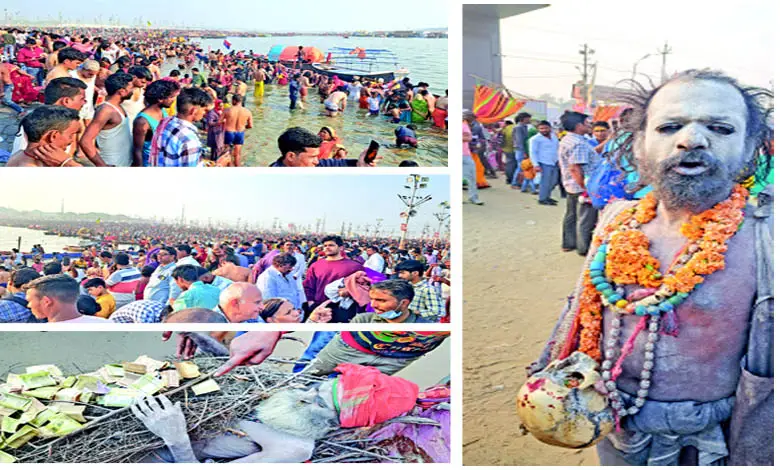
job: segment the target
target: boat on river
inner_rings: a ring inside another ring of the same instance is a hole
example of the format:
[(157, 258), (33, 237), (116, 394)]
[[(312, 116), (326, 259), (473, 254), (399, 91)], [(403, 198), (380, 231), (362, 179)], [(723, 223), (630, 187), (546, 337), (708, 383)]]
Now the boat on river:
[(327, 59), (323, 62), (316, 62), (311, 64), (311, 69), (318, 73), (331, 77), (335, 77), (351, 83), (357, 77), (361, 79), (366, 78), (374, 81), (382, 79), (386, 82), (401, 79), (409, 74), (409, 70), (401, 66), (398, 58), (392, 51), (385, 49), (346, 48), (337, 47), (327, 50)]

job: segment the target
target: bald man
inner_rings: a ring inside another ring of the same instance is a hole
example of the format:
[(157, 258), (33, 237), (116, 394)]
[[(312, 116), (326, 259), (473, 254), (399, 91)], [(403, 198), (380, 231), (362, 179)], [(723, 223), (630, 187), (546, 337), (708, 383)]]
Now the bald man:
[(261, 292), (254, 284), (243, 282), (235, 282), (221, 292), (218, 306), (215, 310), (223, 314), (230, 323), (250, 323), (259, 322), (258, 317), (263, 307), (263, 300)]

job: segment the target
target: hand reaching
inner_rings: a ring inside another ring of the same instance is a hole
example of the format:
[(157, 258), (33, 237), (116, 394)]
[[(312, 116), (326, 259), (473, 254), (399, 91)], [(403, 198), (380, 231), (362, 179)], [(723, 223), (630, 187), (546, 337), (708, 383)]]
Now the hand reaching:
[(281, 336), (281, 332), (252, 331), (244, 334), (234, 339), (230, 345), (230, 359), (215, 372), (215, 377), (222, 376), (237, 366), (247, 364), (255, 365), (260, 364), (272, 353), (278, 341)]
[[(196, 350), (197, 352), (198, 347), (197, 343), (191, 338), (180, 332), (177, 336), (177, 348), (176, 357), (184, 360), (188, 360), (194, 357)], [(169, 331), (167, 332), (163, 332), (163, 341), (168, 341), (173, 334), (174, 333)]]
[(332, 318), (332, 310), (325, 306), (331, 301), (329, 300), (323, 303), (314, 309), (310, 315), (308, 321), (318, 323), (328, 323)]

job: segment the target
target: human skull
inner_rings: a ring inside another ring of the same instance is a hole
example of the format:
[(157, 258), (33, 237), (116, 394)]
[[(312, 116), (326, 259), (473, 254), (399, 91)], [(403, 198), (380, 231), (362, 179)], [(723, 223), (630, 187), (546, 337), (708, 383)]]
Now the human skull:
[(600, 381), (597, 362), (584, 353), (576, 352), (564, 359), (551, 362), (545, 369), (531, 376), (520, 389), (517, 396), (517, 411), (524, 428), (541, 441), (548, 444), (571, 448), (581, 448), (593, 445), (614, 429), (614, 419), (607, 398), (596, 390), (594, 386)]

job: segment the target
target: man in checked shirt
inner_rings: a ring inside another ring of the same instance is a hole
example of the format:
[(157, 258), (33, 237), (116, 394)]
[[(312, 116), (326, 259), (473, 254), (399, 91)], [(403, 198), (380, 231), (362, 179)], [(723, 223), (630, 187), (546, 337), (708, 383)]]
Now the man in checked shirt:
[(564, 187), (567, 193), (566, 202), (566, 211), (563, 222), (563, 231), (562, 250), (566, 252), (576, 250), (582, 256), (586, 255), (591, 242), (592, 234), (597, 222), (598, 213), (591, 203), (585, 191), (585, 179), (597, 164), (599, 158), (584, 135), (591, 133), (591, 124), (587, 115), (577, 112), (567, 111), (560, 118), (563, 128), (568, 132), (560, 141), (558, 151), (558, 161), (561, 171), (561, 175)]
[(159, 125), (152, 139), (150, 154), (150, 162), (151, 166), (168, 167), (195, 167), (200, 163), (202, 154), (202, 143), (198, 135), (198, 131), (194, 123), (202, 120), (209, 107), (213, 104), (213, 100), (204, 90), (193, 88), (184, 88), (177, 98), (177, 115), (163, 120)]
[(407, 260), (398, 264), (395, 269), (398, 277), (411, 283), (415, 290), (414, 298), (409, 306), (409, 310), (415, 313), (421, 317), (427, 322), (434, 323), (438, 322), (446, 315), (445, 304), (443, 300), (435, 288), (428, 283), (424, 276), (427, 267), (419, 261), (415, 260)]
[(10, 281), (8, 287), (8, 294), (0, 299), (0, 323), (20, 323), (37, 322), (31, 311), (27, 306), (26, 293), (22, 290), (22, 286), (35, 279), (42, 276), (32, 268), (21, 268), (11, 273)]

